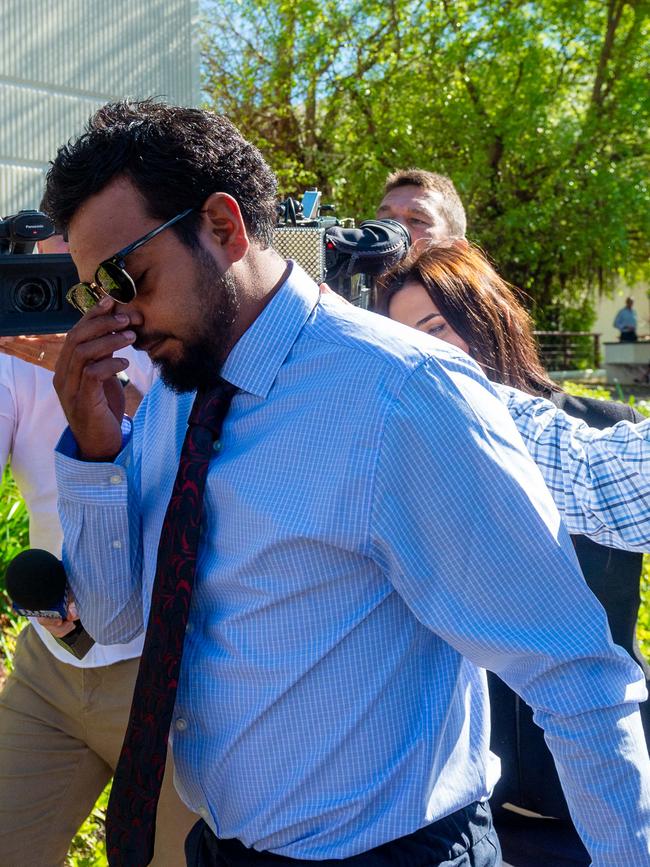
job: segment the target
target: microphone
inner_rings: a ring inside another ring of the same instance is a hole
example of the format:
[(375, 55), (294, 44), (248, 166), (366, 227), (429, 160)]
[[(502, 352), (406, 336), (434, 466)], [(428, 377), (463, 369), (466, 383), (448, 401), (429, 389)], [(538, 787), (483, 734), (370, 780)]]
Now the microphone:
[[(6, 589), (13, 602), (13, 607), (16, 612), (26, 617), (39, 617), (66, 620), (68, 611), (68, 585), (67, 578), (62, 562), (49, 552), (41, 549), (29, 549), (17, 555), (9, 564), (6, 574)], [(59, 644), (79, 659), (83, 658), (95, 643), (83, 627), (80, 620), (75, 620), (75, 629), (60, 638), (53, 636)]]

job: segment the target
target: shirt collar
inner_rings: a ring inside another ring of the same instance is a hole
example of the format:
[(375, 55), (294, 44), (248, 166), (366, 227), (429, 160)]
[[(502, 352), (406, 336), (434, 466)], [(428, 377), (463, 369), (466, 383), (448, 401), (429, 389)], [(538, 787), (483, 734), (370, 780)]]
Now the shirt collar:
[(296, 262), (290, 262), (290, 271), (286, 279), (272, 299), (253, 323), (239, 339), (229, 354), (221, 372), (222, 377), (241, 390), (265, 399), (270, 390), (282, 365), (319, 300), (319, 288)]

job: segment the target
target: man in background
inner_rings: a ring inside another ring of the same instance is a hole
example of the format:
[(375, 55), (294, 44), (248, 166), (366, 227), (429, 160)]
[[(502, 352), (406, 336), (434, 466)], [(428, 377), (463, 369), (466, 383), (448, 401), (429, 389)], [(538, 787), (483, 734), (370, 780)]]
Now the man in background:
[(637, 329), (638, 319), (636, 311), (633, 309), (634, 301), (633, 297), (627, 297), (625, 301), (625, 306), (618, 311), (613, 324), (620, 332), (619, 338), (620, 342), (633, 342), (637, 341)]
[(418, 169), (409, 169), (392, 173), (386, 179), (382, 200), (377, 209), (377, 219), (393, 219), (405, 226), (409, 231), (413, 242), (423, 238), (430, 241), (441, 241), (464, 238), (466, 231), (466, 217), (463, 205), (451, 179), (443, 175)]

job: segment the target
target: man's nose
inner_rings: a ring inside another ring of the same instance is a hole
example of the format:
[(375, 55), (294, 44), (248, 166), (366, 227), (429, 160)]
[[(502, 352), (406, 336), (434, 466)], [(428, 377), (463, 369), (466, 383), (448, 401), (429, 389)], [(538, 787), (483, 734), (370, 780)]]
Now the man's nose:
[(116, 305), (115, 310), (116, 313), (121, 313), (128, 316), (130, 325), (137, 328), (142, 326), (144, 322), (144, 317), (137, 304), (137, 299), (124, 304)]

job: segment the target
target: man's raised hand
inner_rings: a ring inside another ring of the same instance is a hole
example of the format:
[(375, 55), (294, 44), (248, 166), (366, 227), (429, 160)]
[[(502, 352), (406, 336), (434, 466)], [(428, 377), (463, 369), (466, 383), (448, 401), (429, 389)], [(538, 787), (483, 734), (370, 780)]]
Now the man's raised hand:
[(136, 335), (130, 326), (133, 324), (127, 314), (115, 311), (115, 302), (105, 297), (71, 329), (62, 347), (55, 371), (54, 385), (83, 460), (112, 461), (121, 449), (122, 441), (121, 424), (124, 411), (124, 396), (122, 387), (116, 375), (128, 367), (128, 360), (119, 357), (119, 351), (135, 341)]

